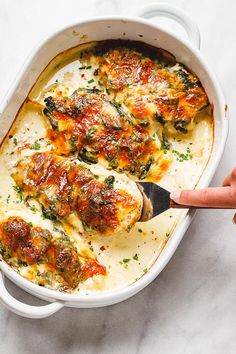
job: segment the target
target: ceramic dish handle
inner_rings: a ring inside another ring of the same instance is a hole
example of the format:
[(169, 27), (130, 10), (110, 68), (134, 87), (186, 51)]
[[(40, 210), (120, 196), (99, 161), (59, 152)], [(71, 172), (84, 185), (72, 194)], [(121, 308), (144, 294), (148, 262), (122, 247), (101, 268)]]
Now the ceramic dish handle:
[(148, 5), (141, 9), (141, 10), (138, 14), (138, 16), (145, 18), (161, 17), (165, 17), (174, 20), (180, 24), (186, 31), (190, 41), (200, 50), (200, 33), (197, 24), (190, 18), (188, 14), (181, 9), (172, 5), (165, 3), (154, 3)]
[(1, 302), (11, 311), (21, 316), (33, 319), (38, 319), (47, 317), (53, 314), (61, 309), (64, 305), (62, 302), (58, 302), (58, 301), (42, 306), (33, 306), (26, 304), (23, 303), (17, 300), (7, 291), (4, 280), (4, 276), (2, 272), (0, 270), (0, 302)]

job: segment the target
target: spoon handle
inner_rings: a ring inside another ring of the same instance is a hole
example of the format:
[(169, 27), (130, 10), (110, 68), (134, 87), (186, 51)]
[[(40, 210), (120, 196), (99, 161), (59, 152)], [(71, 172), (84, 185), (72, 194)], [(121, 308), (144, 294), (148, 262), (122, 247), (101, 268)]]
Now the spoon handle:
[(175, 200), (170, 199), (170, 208), (181, 209), (236, 209), (233, 207), (229, 207), (213, 206), (195, 206), (179, 204), (174, 201)]

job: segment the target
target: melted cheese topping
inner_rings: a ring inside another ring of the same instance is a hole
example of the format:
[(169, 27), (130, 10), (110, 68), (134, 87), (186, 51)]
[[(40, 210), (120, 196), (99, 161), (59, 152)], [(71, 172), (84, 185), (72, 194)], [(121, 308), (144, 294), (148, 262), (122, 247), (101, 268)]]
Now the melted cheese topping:
[[(106, 273), (106, 268), (98, 263), (95, 257), (88, 252), (84, 246), (80, 243), (80, 250), (77, 249), (76, 243), (61, 230), (53, 228), (53, 232), (32, 223), (26, 221), (17, 215), (17, 207), (14, 211), (14, 216), (9, 216), (5, 218), (8, 212), (6, 211), (0, 215), (0, 246), (3, 259), (26, 278), (42, 286), (46, 286), (50, 288), (57, 288), (62, 291), (70, 292), (76, 289), (80, 283), (94, 276), (104, 276)], [(27, 217), (27, 209), (23, 218)]]
[[(123, 176), (123, 180), (118, 174), (108, 174), (105, 170), (101, 176), (90, 172), (88, 165), (80, 162), (74, 158), (69, 159), (56, 155), (54, 151), (48, 151), (46, 152), (36, 152), (19, 160), (12, 174), (12, 176), (17, 185), (24, 193), (24, 197), (31, 197), (36, 199), (42, 204), (44, 216), (53, 220), (58, 220), (64, 223), (71, 223), (74, 215), (75, 222), (71, 225), (75, 228), (77, 223), (81, 222), (83, 226), (83, 233), (90, 231), (90, 233), (96, 232), (102, 235), (107, 235), (116, 233), (121, 230), (129, 230), (134, 223), (140, 218), (142, 206), (142, 199), (141, 194), (138, 190), (136, 185)], [(104, 180), (104, 173), (108, 175)]]
[[(156, 260), (178, 222), (185, 216), (186, 212), (179, 210), (170, 210), (148, 222), (138, 223), (129, 231), (124, 231), (137, 220), (140, 214), (141, 198), (133, 179), (145, 178), (150, 181), (157, 181), (160, 185), (169, 190), (195, 187), (210, 157), (213, 141), (213, 121), (210, 108), (207, 97), (197, 77), (183, 66), (175, 61), (171, 55), (159, 49), (147, 50), (147, 45), (107, 42), (73, 48), (57, 56), (48, 66), (40, 76), (16, 118), (12, 127), (1, 148), (0, 161), (0, 172), (2, 177), (1, 206), (1, 221), (11, 217), (20, 217), (38, 227), (49, 230), (54, 237), (59, 229), (64, 231), (75, 244), (80, 253), (89, 255), (107, 268), (106, 275), (96, 275), (79, 284), (80, 292), (89, 293), (104, 291), (126, 286), (142, 276)], [(31, 159), (38, 154), (45, 157), (53, 152), (55, 161), (64, 161), (66, 165), (82, 166), (98, 178), (96, 183), (102, 183), (111, 175), (115, 177), (115, 190), (127, 192), (137, 203), (132, 212), (120, 209), (118, 233), (105, 237), (92, 228), (86, 233), (80, 217), (82, 212), (59, 215), (66, 210), (63, 203), (57, 210), (56, 220), (48, 220), (42, 214), (42, 205), (48, 209), (48, 202), (58, 186), (56, 178), (48, 186), (40, 183), (40, 193), (32, 174), (35, 166)], [(37, 272), (43, 273), (43, 265), (20, 266), (15, 258), (10, 264), (25, 277), (37, 283), (43, 282), (37, 278)], [(57, 278), (49, 276), (42, 285), (62, 290)]]

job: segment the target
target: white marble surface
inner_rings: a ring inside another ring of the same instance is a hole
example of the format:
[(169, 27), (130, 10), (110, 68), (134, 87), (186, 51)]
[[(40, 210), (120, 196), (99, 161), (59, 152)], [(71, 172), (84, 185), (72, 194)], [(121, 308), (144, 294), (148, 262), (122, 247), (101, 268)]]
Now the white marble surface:
[[(106, 308), (85, 310), (64, 309), (52, 317), (42, 320), (22, 319), (0, 306), (0, 352), (10, 354), (72, 353), (91, 354), (131, 354), (168, 353), (181, 354), (185, 353), (196, 354), (205, 353), (209, 354), (236, 353), (236, 227), (231, 223), (232, 211), (205, 211), (199, 213), (169, 264), (157, 279), (150, 286), (134, 297), (120, 304)], [(94, 15), (118, 14), (131, 15), (145, 3), (141, 0), (69, 0), (65, 1), (57, 0), (0, 0), (0, 99), (2, 98), (30, 50), (39, 40), (63, 26)], [(236, 50), (236, 23), (235, 19), (236, 5), (235, 0), (176, 0), (170, 2), (178, 5), (186, 10), (198, 22), (202, 36), (202, 52), (216, 73), (223, 88), (230, 110), (231, 123), (230, 132), (224, 156), (212, 183), (214, 185), (220, 184), (224, 176), (236, 163), (236, 84), (236, 68), (235, 64)], [(41, 303), (8, 282), (10, 290), (20, 299), (32, 304)]]

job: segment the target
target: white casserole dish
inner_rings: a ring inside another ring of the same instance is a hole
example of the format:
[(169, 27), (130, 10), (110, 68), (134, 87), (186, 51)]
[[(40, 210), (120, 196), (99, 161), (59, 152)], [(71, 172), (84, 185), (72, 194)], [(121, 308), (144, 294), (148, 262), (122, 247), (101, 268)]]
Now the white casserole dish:
[[(184, 64), (196, 73), (203, 85), (214, 108), (214, 142), (212, 154), (207, 166), (197, 186), (204, 187), (208, 185), (212, 178), (220, 160), (226, 140), (228, 128), (228, 120), (226, 116), (224, 97), (215, 76), (202, 57), (199, 50), (200, 36), (197, 27), (182, 10), (166, 4), (158, 4), (148, 5), (139, 15), (148, 18), (156, 16), (165, 16), (173, 19), (182, 24), (189, 36), (189, 41), (180, 39), (152, 24), (147, 20), (136, 17), (125, 18), (119, 17), (96, 18), (79, 23), (64, 29), (50, 37), (31, 54), (5, 98), (0, 107), (0, 139), (3, 139), (11, 125), (17, 112), (37, 78), (46, 66), (57, 54), (74, 46), (88, 42), (122, 38), (133, 40), (141, 40), (151, 45), (165, 49), (174, 55), (178, 61)], [(124, 288), (99, 294), (85, 296), (77, 294), (67, 294), (41, 287), (23, 278), (8, 266), (4, 261), (0, 261), (0, 299), (4, 305), (12, 311), (20, 315), (31, 318), (42, 318), (53, 314), (64, 306), (82, 308), (88, 308), (106, 306), (125, 300), (138, 292), (156, 278), (171, 258), (193, 218), (195, 211), (191, 211), (177, 227), (156, 262), (144, 276), (134, 283)], [(44, 306), (32, 306), (24, 304), (13, 298), (5, 288), (4, 275), (28, 292), (51, 303)]]

